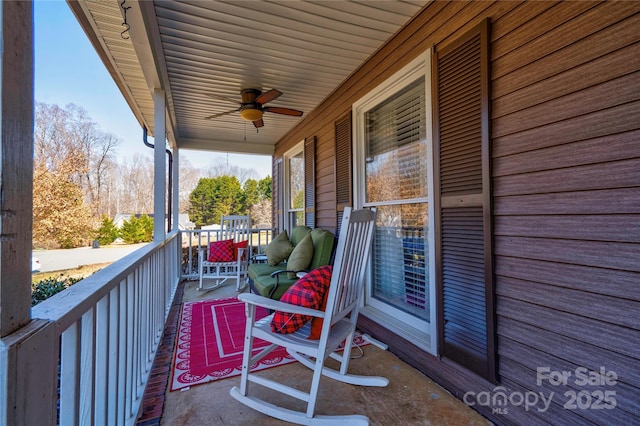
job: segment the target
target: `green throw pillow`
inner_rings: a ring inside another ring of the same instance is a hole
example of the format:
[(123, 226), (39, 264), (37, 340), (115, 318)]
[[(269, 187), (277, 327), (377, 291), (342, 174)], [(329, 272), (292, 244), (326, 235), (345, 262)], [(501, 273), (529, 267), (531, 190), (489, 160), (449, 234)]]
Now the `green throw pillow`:
[[(289, 256), (287, 263), (287, 269), (294, 271), (302, 271), (307, 269), (312, 259), (314, 247), (310, 232), (297, 244)], [(296, 274), (290, 272), (288, 275), (290, 279), (296, 279)]]
[(275, 238), (270, 243), (265, 250), (266, 255), (268, 264), (274, 266), (288, 258), (294, 248), (292, 244), (289, 240), (288, 235), (286, 230), (284, 230)]

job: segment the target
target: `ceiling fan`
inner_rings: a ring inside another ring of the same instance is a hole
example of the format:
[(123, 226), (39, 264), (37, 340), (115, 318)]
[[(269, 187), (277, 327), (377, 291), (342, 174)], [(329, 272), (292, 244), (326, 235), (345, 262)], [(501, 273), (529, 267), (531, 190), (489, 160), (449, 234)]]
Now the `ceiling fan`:
[(265, 106), (263, 105), (272, 101), (283, 94), (278, 89), (272, 89), (263, 93), (261, 90), (249, 88), (241, 90), (241, 102), (222, 96), (212, 94), (208, 95), (215, 98), (221, 99), (240, 104), (239, 108), (205, 117), (205, 119), (212, 119), (236, 112), (240, 112), (241, 117), (245, 120), (253, 122), (256, 128), (264, 127), (264, 123), (262, 119), (263, 113), (266, 112), (299, 117), (303, 115), (302, 111), (288, 108)]

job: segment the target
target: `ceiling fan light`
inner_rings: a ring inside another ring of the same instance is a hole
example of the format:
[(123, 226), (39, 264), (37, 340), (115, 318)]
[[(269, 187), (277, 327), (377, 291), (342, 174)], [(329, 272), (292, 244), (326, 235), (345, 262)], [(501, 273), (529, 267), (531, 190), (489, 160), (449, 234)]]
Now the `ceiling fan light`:
[(240, 111), (240, 113), (241, 117), (245, 120), (250, 121), (256, 121), (261, 119), (263, 115), (263, 111), (262, 111), (258, 109), (244, 109)]

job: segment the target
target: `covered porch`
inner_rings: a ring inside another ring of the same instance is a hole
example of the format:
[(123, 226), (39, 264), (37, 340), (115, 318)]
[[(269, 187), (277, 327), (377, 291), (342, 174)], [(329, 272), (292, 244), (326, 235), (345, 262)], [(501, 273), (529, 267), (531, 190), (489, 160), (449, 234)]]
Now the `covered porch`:
[[(30, 310), (28, 306), (29, 283), (26, 266), (17, 262), (2, 270), (2, 404), (0, 418), (8, 424), (133, 424), (137, 423), (198, 424), (199, 420), (221, 424), (279, 423), (239, 405), (227, 395), (236, 378), (202, 385), (185, 392), (170, 392), (156, 380), (154, 362), (167, 359), (166, 349), (175, 343), (162, 337), (170, 330), (183, 298), (231, 296), (233, 285), (204, 295), (192, 292), (193, 262), (185, 266), (181, 248), (190, 236), (177, 230), (180, 148), (271, 155), (277, 142), (298, 123), (298, 117), (259, 106), (253, 108), (267, 112), (263, 121), (241, 119), (240, 114), (245, 107), (241, 92), (249, 87), (266, 92), (272, 87), (281, 91), (286, 106), (309, 115), (344, 79), (420, 10), (424, 1), (381, 2), (375, 6), (355, 2), (346, 9), (330, 4), (282, 3), (267, 11), (263, 2), (213, 3), (68, 1), (70, 6), (141, 124), (141, 131), (155, 136), (154, 217), (163, 217), (172, 210), (173, 229), (164, 229), (162, 220), (155, 223), (154, 242)], [(367, 413), (376, 423), (417, 422), (484, 424), (484, 419), (436, 384), (389, 352), (368, 345), (358, 370), (378, 369), (382, 375), (392, 375), (392, 388), (369, 395), (349, 386), (336, 388), (326, 383), (318, 411)], [(28, 55), (17, 54), (19, 62), (5, 57), (2, 66), (6, 80), (2, 92), (18, 105), (16, 120), (22, 124), (14, 133), (28, 147), (33, 146), (29, 133), (33, 100), (24, 94), (33, 92), (33, 64)], [(3, 36), (15, 53), (33, 49), (31, 3), (3, 4)], [(28, 173), (13, 181), (3, 176), (3, 185), (13, 185), (17, 194), (31, 192)], [(164, 394), (162, 417), (145, 417), (157, 398), (147, 396), (154, 391)], [(31, 156), (29, 150), (17, 153), (11, 169), (30, 169)], [(166, 147), (173, 153), (173, 191), (167, 195)], [(30, 247), (30, 226), (27, 220), (20, 225), (19, 251)], [(264, 374), (301, 375), (301, 366), (287, 365)], [(253, 46), (265, 31), (257, 23), (269, 26), (272, 34), (259, 52)], [(12, 199), (18, 210), (28, 213), (31, 205), (23, 197)], [(257, 22), (252, 35), (246, 36), (247, 20)], [(209, 59), (220, 54), (231, 67)], [(349, 18), (358, 20), (356, 30)], [(8, 24), (19, 21), (20, 29)]]
[[(32, 3), (2, 2), (2, 114), (0, 280), (0, 424), (135, 424), (141, 414), (152, 414), (145, 392), (164, 394), (162, 417), (148, 416), (149, 424), (263, 422), (271, 421), (230, 402), (227, 391), (233, 378), (172, 393), (151, 377), (182, 292), (191, 298), (181, 262), (182, 235), (177, 229), (180, 150), (187, 149), (273, 155), (273, 226), (280, 232), (300, 222), (338, 232), (338, 220), (346, 206), (386, 209), (374, 279), (388, 287), (372, 288), (358, 326), (391, 346), (389, 352), (366, 346), (364, 362), (352, 368), (377, 369), (392, 380), (390, 387), (370, 391), (324, 386), (319, 411), (357, 407), (376, 424), (484, 422), (463, 403), (467, 392), (493, 396), (492, 402), (474, 409), (498, 424), (635, 424), (640, 392), (637, 309), (640, 305), (638, 247), (639, 204), (640, 2), (432, 2), (419, 0), (346, 2), (242, 1), (67, 1), (143, 128), (154, 136), (154, 217), (174, 216), (172, 230), (155, 222), (154, 242), (31, 310), (28, 256), (31, 248), (33, 117)], [(616, 395), (606, 407), (569, 407), (562, 397), (592, 390), (575, 380), (559, 384), (541, 378), (541, 372), (613, 372), (617, 380), (595, 391)], [(303, 164), (304, 205), (292, 205), (293, 164)], [(531, 407), (506, 398), (527, 394), (547, 396), (550, 404)], [(166, 149), (173, 153), (173, 191), (167, 195)], [(264, 374), (299, 374), (294, 365), (265, 370)], [(367, 195), (379, 170), (376, 198)], [(344, 402), (334, 406), (332, 391)], [(384, 267), (392, 256), (395, 268)]]

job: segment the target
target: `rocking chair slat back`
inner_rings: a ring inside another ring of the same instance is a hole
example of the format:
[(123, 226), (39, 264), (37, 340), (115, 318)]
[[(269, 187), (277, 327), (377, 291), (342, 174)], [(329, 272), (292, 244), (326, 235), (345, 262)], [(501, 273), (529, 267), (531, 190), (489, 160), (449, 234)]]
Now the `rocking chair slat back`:
[(233, 239), (236, 243), (241, 241), (250, 240), (251, 235), (250, 222), (250, 216), (245, 216), (234, 215), (230, 216), (223, 216), (221, 220), (220, 240)]
[[(389, 383), (385, 377), (349, 374), (348, 370), (359, 310), (359, 303), (363, 293), (363, 284), (375, 229), (376, 209), (355, 211), (345, 207), (331, 278), (325, 312), (302, 307), (252, 294), (242, 294), (237, 297), (247, 304), (247, 318), (242, 373), (239, 387), (232, 388), (230, 394), (240, 402), (267, 415), (297, 424), (368, 424), (368, 417), (361, 415), (314, 415), (321, 375), (341, 382), (364, 386), (385, 386)], [(291, 356), (314, 372), (308, 392), (255, 374), (249, 369), (277, 346), (285, 347)], [(320, 339), (309, 340), (309, 325), (289, 334), (282, 334), (269, 326), (274, 314), (256, 322), (256, 305), (277, 311), (296, 313), (324, 318)], [(297, 411), (278, 406), (252, 394), (249, 384), (262, 386), (306, 402), (306, 411)], [(253, 338), (260, 338), (272, 344), (253, 357)], [(324, 364), (329, 356), (341, 364), (338, 370)]]
[[(354, 211), (350, 210), (344, 212), (342, 233), (345, 233), (344, 238), (339, 239), (333, 268), (332, 281), (337, 281), (337, 285), (332, 282), (327, 300), (334, 301), (333, 306), (327, 306), (326, 316), (332, 319), (332, 324), (340, 320), (354, 308), (357, 309), (357, 303), (363, 291), (364, 276), (371, 247), (375, 225), (376, 210), (360, 210)], [(334, 297), (330, 292), (338, 292)]]
[[(238, 292), (246, 287), (248, 278), (248, 266), (251, 255), (251, 221), (250, 216), (231, 215), (221, 217), (221, 226), (217, 236), (217, 241), (231, 240), (235, 243), (239, 243), (244, 241), (248, 241), (246, 248), (238, 248), (234, 255), (238, 259), (231, 261), (213, 261), (209, 260), (209, 247), (199, 250), (199, 281), (198, 290), (203, 291), (209, 291), (217, 289), (229, 280), (235, 280), (236, 284), (236, 289)], [(213, 284), (208, 286), (204, 286), (204, 279), (213, 280)], [(235, 246), (232, 250), (236, 250)]]

